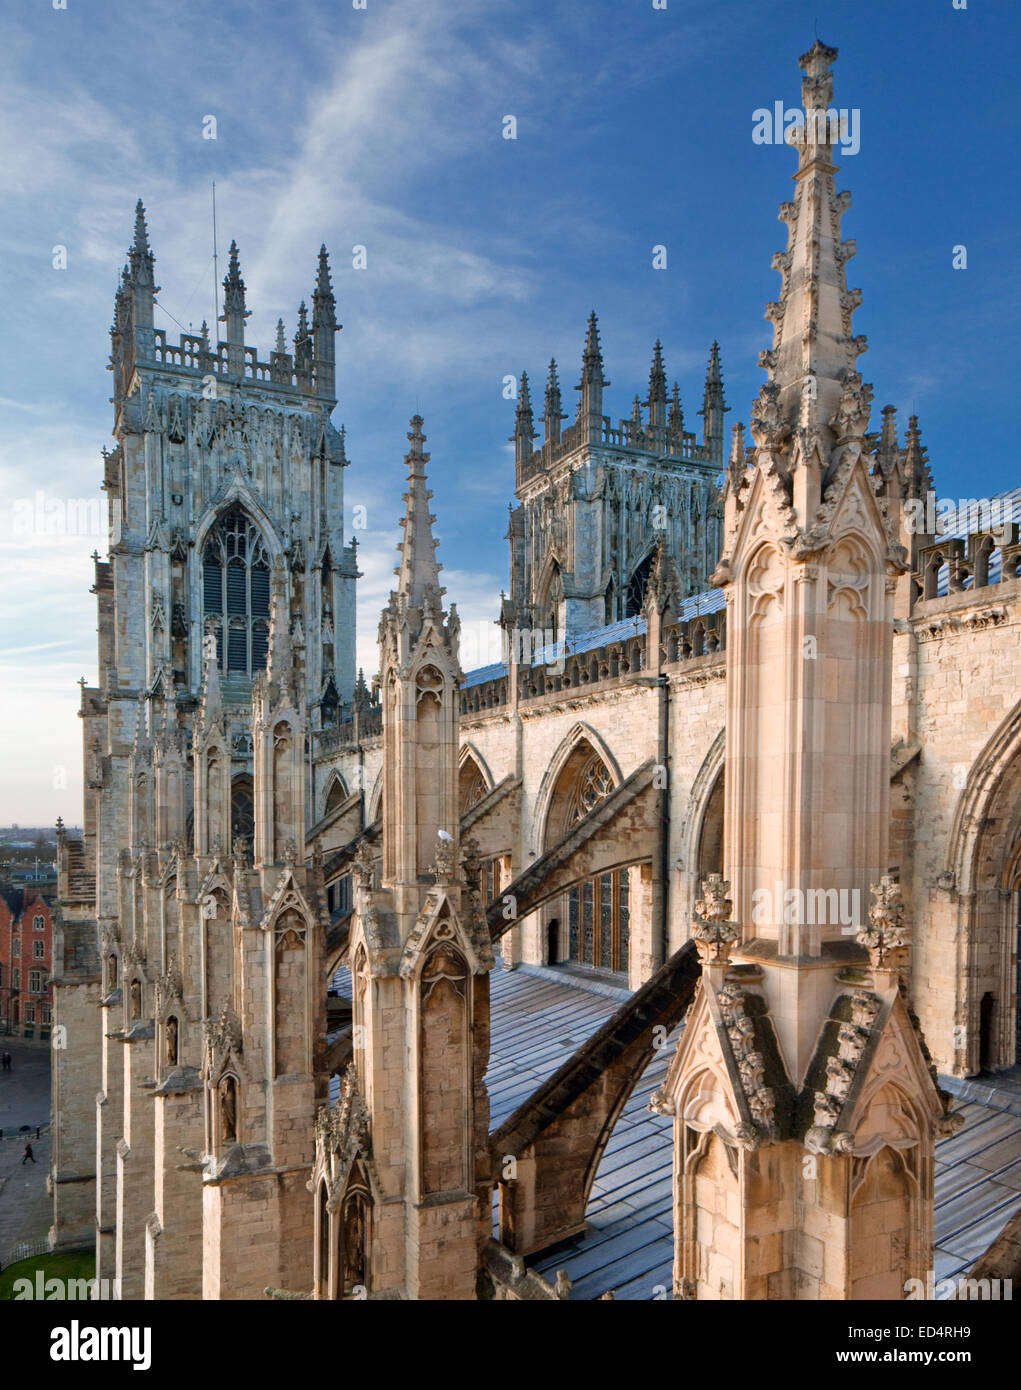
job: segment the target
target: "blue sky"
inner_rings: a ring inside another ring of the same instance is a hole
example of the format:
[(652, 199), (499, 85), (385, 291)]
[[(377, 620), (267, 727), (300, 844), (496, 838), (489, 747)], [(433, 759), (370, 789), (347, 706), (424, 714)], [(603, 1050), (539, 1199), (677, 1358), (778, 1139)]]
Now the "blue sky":
[[(52, 534), (34, 522), (37, 489), (47, 503), (99, 496), (100, 448), (112, 441), (107, 364), (113, 296), (140, 195), (147, 207), (165, 328), (212, 319), (210, 182), (216, 179), (220, 253), (237, 238), (251, 313), (246, 340), (268, 351), (279, 315), (293, 336), (298, 300), (310, 297), (319, 242), (329, 245), (339, 306), (337, 413), (348, 434), (347, 507), (366, 506), (369, 527), (360, 533), (359, 660), (374, 671), (376, 621), (392, 577), (409, 415), (424, 414), (448, 595), (461, 609), (468, 643), (487, 630), (506, 577), (506, 509), (513, 492), (512, 405), (501, 398), (503, 377), (527, 368), (539, 390), (553, 354), (572, 410), (587, 312), (599, 312), (612, 416), (628, 415), (658, 335), (693, 425), (710, 341), (720, 339), (731, 422), (745, 419), (762, 377), (756, 355), (772, 338), (761, 311), (779, 287), (769, 259), (786, 241), (775, 207), (790, 195), (795, 156), (787, 147), (752, 143), (754, 109), (800, 99), (798, 57), (818, 35), (837, 48), (835, 104), (861, 109), (861, 152), (844, 158), (838, 182), (855, 196), (843, 228), (859, 245), (848, 275), (865, 297), (854, 322), (871, 344), (859, 366), (875, 387), (874, 427), (886, 402), (919, 414), (941, 497), (986, 494), (1019, 482), (1004, 422), (1017, 370), (1018, 273), (1014, 82), (1021, 10), (1013, 0), (897, 0), (790, 0), (781, 7), (750, 0), (585, 1), (373, 0), (298, 0), (286, 6), (161, 0), (71, 0), (59, 11), (44, 0), (9, 0), (0, 29), (0, 297), (5, 313), (0, 342), (0, 564), (3, 568), (0, 821), (79, 823), (81, 786), (76, 678), (97, 676), (91, 551), (106, 551), (102, 535)], [(667, 270), (652, 270), (652, 246), (667, 246)], [(967, 246), (968, 269), (952, 270), (952, 247)], [(352, 268), (352, 246), (367, 247), (368, 269)], [(504, 116), (517, 116), (518, 139), (502, 139)], [(202, 139), (204, 116), (216, 115), (217, 140)], [(52, 268), (55, 245), (67, 246), (67, 269)]]

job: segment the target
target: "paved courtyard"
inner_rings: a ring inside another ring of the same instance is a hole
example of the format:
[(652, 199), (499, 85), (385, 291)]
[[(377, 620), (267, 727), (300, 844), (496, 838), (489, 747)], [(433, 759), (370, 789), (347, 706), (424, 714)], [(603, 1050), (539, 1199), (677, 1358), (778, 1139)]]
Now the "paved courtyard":
[[(50, 1088), (50, 1050), (47, 1044), (0, 1037), (0, 1052), (7, 1050), (13, 1055), (12, 1072), (0, 1071), (0, 1262), (6, 1264), (17, 1244), (23, 1241), (36, 1242), (45, 1240), (52, 1220), (52, 1204), (47, 1192), (47, 1175), (50, 1163), (49, 1118)], [(26, 1141), (31, 1141), (37, 1163), (22, 1163)], [(41, 1127), (41, 1138), (36, 1139), (36, 1127)], [(23, 1125), (29, 1125), (28, 1133), (20, 1131)]]

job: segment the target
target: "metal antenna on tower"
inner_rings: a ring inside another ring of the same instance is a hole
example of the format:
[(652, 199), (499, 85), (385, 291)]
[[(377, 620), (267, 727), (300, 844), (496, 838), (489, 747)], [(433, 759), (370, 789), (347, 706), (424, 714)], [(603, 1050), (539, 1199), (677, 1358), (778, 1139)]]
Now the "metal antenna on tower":
[(212, 183), (212, 206), (213, 240), (214, 290), (214, 321), (213, 330), (215, 343), (218, 337), (219, 307), (218, 292), (219, 288), (218, 269), (215, 189), (215, 179)]

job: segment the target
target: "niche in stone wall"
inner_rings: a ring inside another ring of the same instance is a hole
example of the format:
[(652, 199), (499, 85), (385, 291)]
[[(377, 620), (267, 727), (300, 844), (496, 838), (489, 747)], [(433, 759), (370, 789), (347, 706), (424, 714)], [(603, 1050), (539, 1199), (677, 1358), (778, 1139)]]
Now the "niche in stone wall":
[(699, 836), (697, 860), (696, 886), (700, 888), (702, 881), (712, 872), (723, 874), (724, 864), (723, 830), (724, 826), (724, 772), (720, 770), (706, 804)]
[(331, 1236), (331, 1217), (329, 1209), (329, 1196), (326, 1180), (321, 1180), (317, 1190), (317, 1239), (316, 1262), (316, 1292), (319, 1299), (326, 1299), (329, 1295), (332, 1249)]
[(177, 880), (175, 876), (164, 885), (163, 898), (163, 919), (164, 937), (167, 951), (176, 954), (180, 960), (183, 953), (180, 932), (180, 921), (179, 902), (177, 892)]
[(293, 800), (296, 790), (293, 784), (292, 731), (287, 721), (281, 721), (273, 730), (273, 856), (275, 863), (284, 860), (287, 843), (295, 837)]
[(135, 788), (135, 834), (134, 838), (136, 847), (151, 845), (150, 788), (149, 779), (143, 774), (136, 777)]
[(371, 1236), (372, 1202), (368, 1179), (361, 1163), (356, 1162), (352, 1168), (340, 1207), (338, 1266), (340, 1283), (339, 1296), (343, 1298), (361, 1298), (369, 1291), (369, 1255)]
[(292, 908), (283, 912), (277, 920), (275, 930), (275, 1076), (300, 1074), (306, 1070), (306, 977), (305, 923), (299, 912)]
[(230, 905), (225, 891), (220, 887), (202, 896), (200, 907), (204, 928), (206, 964), (207, 1013), (216, 1017), (228, 1003), (233, 1001), (233, 943), (230, 928)]
[(206, 755), (205, 780), (207, 849), (209, 853), (216, 852), (214, 847), (218, 845), (221, 854), (227, 846), (227, 830), (225, 809), (222, 804), (223, 796), (223, 754), (221, 749), (213, 746)]
[(470, 1031), (467, 965), (448, 937), (454, 932), (449, 923), (440, 922), (435, 933), (440, 939), (425, 961), (420, 982), (420, 1086), (421, 1196), (442, 1192), (463, 1191), (468, 1187), (468, 1103), (471, 1092), (469, 1049)]
[(442, 734), (442, 710), (439, 695), (443, 682), (439, 672), (434, 666), (425, 666), (419, 671), (417, 681), (415, 752), (416, 775), (415, 780), (415, 818), (417, 825), (417, 866), (419, 874), (428, 872), (435, 860), (438, 830), (445, 827), (440, 825), (441, 791), (444, 780)]
[(852, 1300), (902, 1300), (905, 1296), (905, 1283), (912, 1275), (912, 1223), (914, 1183), (907, 1169), (906, 1155), (887, 1146), (871, 1157), (855, 1159), (854, 1190), (851, 1225), (850, 1296)]
[(736, 1196), (739, 1190), (736, 1153), (719, 1135), (709, 1132), (702, 1137), (690, 1164), (687, 1183), (689, 1219), (691, 1223), (689, 1252), (690, 1264), (689, 1277), (696, 1286), (698, 1299), (731, 1299), (735, 1297), (738, 1274), (733, 1257), (740, 1244), (738, 1229), (730, 1218)]

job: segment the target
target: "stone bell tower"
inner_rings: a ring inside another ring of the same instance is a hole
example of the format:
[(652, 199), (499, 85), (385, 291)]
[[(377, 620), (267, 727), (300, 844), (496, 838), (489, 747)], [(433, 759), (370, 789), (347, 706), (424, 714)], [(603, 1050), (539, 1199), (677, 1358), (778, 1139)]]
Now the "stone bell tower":
[(904, 988), (909, 933), (898, 885), (887, 873), (893, 599), (905, 563), (895, 503), (877, 497), (866, 443), (871, 395), (855, 364), (867, 344), (851, 327), (861, 292), (847, 289), (844, 268), (855, 244), (841, 240), (841, 218), (850, 197), (834, 190), (836, 131), (827, 120), (836, 52), (818, 42), (801, 59), (806, 123), (795, 132), (799, 158), (793, 201), (780, 207), (789, 245), (773, 259), (783, 278), (780, 300), (768, 307), (775, 343), (759, 360), (769, 374), (751, 413), (755, 451), (745, 460), (739, 438), (726, 484), (724, 553), (713, 581), (725, 589), (728, 613), (725, 881), (716, 874), (705, 881), (693, 931), (703, 963), (702, 984), (658, 1104), (675, 1122), (675, 1293), (688, 1299), (902, 1299), (906, 1281), (932, 1268), (933, 1146), (946, 1110)]
[(375, 888), (378, 865), (366, 851), (356, 865), (356, 911), (348, 953), (353, 979), (354, 1061), (345, 1079), (340, 1106), (320, 1113), (312, 1186), (317, 1206), (316, 1287), (319, 1297), (403, 1296), (412, 1299), (474, 1299), (480, 1246), (489, 1235), (486, 1066), (488, 1052), (490, 943), (479, 891), (479, 863), (471, 841), (458, 853), (459, 622), (453, 605), (444, 614), (426, 480), (421, 417), (412, 418), (398, 585), (382, 615), (379, 632), (383, 717), (382, 886)]

